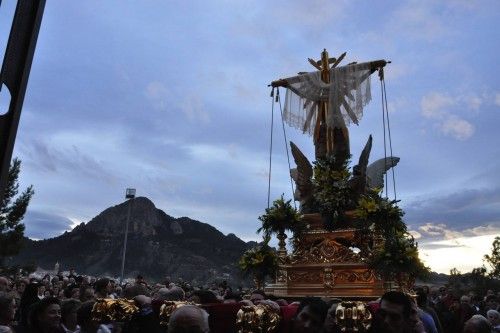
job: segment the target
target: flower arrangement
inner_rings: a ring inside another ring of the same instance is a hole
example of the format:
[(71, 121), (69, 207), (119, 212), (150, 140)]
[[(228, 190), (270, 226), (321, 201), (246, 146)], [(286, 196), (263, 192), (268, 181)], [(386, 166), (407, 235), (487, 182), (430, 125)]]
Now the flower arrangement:
[(258, 218), (262, 223), (261, 227), (257, 230), (257, 234), (263, 232), (264, 238), (269, 237), (274, 234), (281, 236), (287, 231), (289, 231), (293, 233), (294, 238), (298, 237), (303, 231), (307, 229), (308, 225), (302, 221), (299, 213), (291, 204), (291, 200), (285, 201), (282, 194), (279, 199), (276, 199), (271, 207), (265, 209), (265, 213)]
[(272, 276), (276, 273), (278, 266), (278, 257), (275, 251), (268, 244), (270, 238), (265, 236), (264, 242), (257, 246), (246, 251), (239, 260), (239, 266), (245, 276), (252, 275), (257, 289), (262, 289), (266, 277)]
[(336, 159), (334, 155), (329, 155), (314, 162), (314, 175), (313, 179), (314, 193), (314, 198), (318, 206), (320, 212), (326, 220), (325, 227), (332, 230), (339, 222), (344, 220), (346, 210), (353, 206), (353, 193), (349, 183), (351, 175), (348, 166), (349, 160), (346, 160), (341, 163)]
[(383, 239), (383, 246), (375, 250), (368, 261), (370, 267), (387, 280), (397, 281), (400, 286), (405, 284), (403, 280), (410, 276), (414, 278), (426, 278), (430, 272), (429, 268), (425, 266), (418, 256), (418, 244), (408, 230), (402, 218), (405, 213), (397, 206), (396, 201), (390, 201), (386, 198), (381, 197), (378, 190), (370, 190), (358, 200), (358, 206), (356, 210), (358, 237), (361, 239), (366, 239), (375, 235), (380, 235)]

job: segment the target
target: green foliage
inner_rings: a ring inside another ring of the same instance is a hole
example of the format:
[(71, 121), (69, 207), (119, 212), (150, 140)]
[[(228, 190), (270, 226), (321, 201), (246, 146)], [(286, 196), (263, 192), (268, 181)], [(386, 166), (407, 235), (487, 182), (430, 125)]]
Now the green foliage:
[(280, 234), (290, 230), (296, 238), (309, 226), (303, 222), (298, 212), (291, 204), (291, 200), (285, 201), (282, 195), (279, 199), (275, 200), (270, 208), (266, 208), (265, 213), (258, 218), (262, 222), (262, 226), (257, 231), (258, 233), (263, 232), (265, 238), (269, 237), (273, 234)]
[(451, 268), (450, 271), (448, 280), (448, 284), (454, 286), (459, 285), (462, 278), (462, 273), (456, 268)]
[(278, 266), (278, 257), (276, 253), (268, 244), (270, 238), (266, 237), (264, 243), (246, 251), (241, 258), (239, 262), (239, 266), (245, 276), (252, 275), (256, 280), (264, 281), (267, 276), (272, 276), (276, 273)]
[(464, 294), (468, 293), (472, 291), (477, 295), (482, 295), (486, 294), (486, 291), (490, 289), (493, 290), (498, 290), (500, 287), (500, 280), (492, 278), (487, 272), (487, 268), (483, 266), (475, 268), (470, 272), (466, 273), (462, 273), (455, 269), (452, 269), (448, 278), (448, 287), (456, 292), (460, 294)]
[(430, 273), (429, 268), (425, 266), (419, 257), (417, 244), (412, 236), (408, 234), (399, 234), (386, 238), (385, 243), (382, 249), (375, 252), (369, 262), (369, 266), (386, 279), (393, 280), (400, 280), (402, 275), (409, 276), (413, 278), (427, 279)]
[(490, 277), (496, 279), (500, 279), (500, 237), (498, 236), (497, 236), (492, 244), (492, 251), (490, 255), (488, 255), (488, 254), (484, 256), (484, 260), (490, 267), (490, 274), (489, 272)]
[(273, 277), (278, 269), (278, 256), (275, 250), (268, 245), (270, 238), (266, 236), (264, 243), (244, 252), (238, 264), (244, 276), (253, 276), (259, 288), (261, 283), (265, 281), (266, 277)]
[(19, 252), (25, 228), (21, 222), (23, 218), (34, 191), (32, 186), (30, 186), (16, 198), (19, 190), (19, 186), (18, 179), (20, 171), (21, 161), (15, 157), (9, 169), (8, 182), (7, 186), (5, 190), (3, 200), (0, 204), (0, 265), (5, 257), (14, 255)]
[(355, 215), (362, 230), (364, 225), (373, 225), (373, 231), (377, 232), (383, 235), (389, 235), (405, 233), (408, 231), (406, 225), (402, 220), (404, 213), (394, 201), (390, 201), (386, 198), (382, 198), (377, 190), (370, 190), (359, 198), (357, 207), (355, 211)]
[(342, 162), (337, 161), (334, 155), (330, 155), (324, 158), (320, 158), (314, 162), (314, 174), (313, 179), (314, 193), (313, 195), (321, 213), (325, 217), (329, 224), (324, 226), (330, 229), (333, 228), (338, 222), (343, 220), (345, 211), (353, 205), (353, 195), (352, 190), (349, 184), (349, 179), (351, 174), (348, 168), (349, 159)]
[(396, 204), (396, 202), (380, 197), (377, 191), (371, 191), (361, 196), (358, 202), (358, 206), (355, 212), (358, 234), (358, 239), (367, 239), (376, 235), (381, 235), (384, 240), (383, 246), (375, 251), (368, 262), (369, 266), (386, 279), (395, 280), (399, 280), (402, 275), (410, 276), (416, 278), (426, 279), (430, 273), (430, 269), (423, 264), (418, 255), (418, 245), (412, 235), (407, 231), (407, 227), (402, 218), (404, 213)]

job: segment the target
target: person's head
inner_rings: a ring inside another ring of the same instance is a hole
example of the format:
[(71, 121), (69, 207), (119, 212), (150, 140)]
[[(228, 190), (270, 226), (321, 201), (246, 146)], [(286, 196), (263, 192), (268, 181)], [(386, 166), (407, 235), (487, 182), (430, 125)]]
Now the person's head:
[(18, 293), (21, 294), (23, 293), (26, 287), (26, 281), (24, 280), (20, 280), (16, 282), (16, 288)]
[(258, 290), (253, 290), (250, 296), (250, 301), (255, 304), (257, 304), (261, 301), (266, 299), (267, 297), (264, 291), (262, 290), (260, 290), (256, 289)]
[(83, 282), (84, 281), (84, 277), (80, 275), (78, 276), (76, 276), (75, 280), (76, 284), (80, 286)]
[(120, 287), (119, 285), (115, 287), (114, 291), (117, 297), (120, 297), (118, 298), (122, 297), (122, 287)]
[(77, 322), (77, 312), (80, 306), (81, 306), (81, 302), (79, 300), (71, 299), (67, 299), (69, 300), (64, 300), (61, 304), (61, 322), (67, 327), (72, 329), (76, 328)]
[(383, 295), (380, 301), (380, 307), (376, 314), (376, 318), (375, 320), (380, 322), (381, 328), (384, 332), (397, 333), (404, 332), (412, 327), (412, 316), (415, 306), (411, 298), (402, 292), (394, 291), (389, 291)]
[(95, 303), (94, 301), (89, 301), (81, 304), (81, 305), (77, 311), (77, 323), (81, 328), (81, 332), (96, 332), (99, 326), (99, 322), (92, 319), (92, 310)]
[(218, 303), (218, 300), (216, 296), (212, 291), (208, 290), (197, 290), (193, 292), (189, 298), (189, 301), (193, 302), (197, 304), (207, 304)]
[(499, 306), (497, 297), (494, 295), (490, 295), (486, 297), (485, 302), (485, 310), (498, 310), (498, 308)]
[(439, 293), (439, 288), (438, 288), (434, 286), (430, 288), (430, 292), (429, 295), (431, 299), (434, 299), (438, 297)]
[(74, 287), (76, 288), (71, 289), (71, 298), (77, 300), (80, 298), (80, 289), (78, 287)]
[(136, 278), (135, 283), (137, 284), (141, 284), (146, 283), (143, 276), (141, 275), (137, 275)]
[(25, 298), (26, 299), (30, 299), (37, 298), (38, 292), (39, 283), (35, 281), (33, 281), (31, 282), (25, 286), (25, 289), (21, 297), (21, 299)]
[(53, 286), (52, 290), (52, 294), (55, 296), (57, 296), (59, 293), (60, 287), (59, 289), (58, 285), (54, 285), (56, 286)]
[(301, 301), (298, 309), (297, 314), (293, 321), (292, 330), (293, 333), (301, 333), (310, 332), (312, 333), (321, 331), (327, 315), (328, 310), (328, 306), (325, 302), (318, 298), (306, 298)]
[(446, 296), (447, 294), (447, 288), (443, 286), (439, 288), (439, 292), (440, 296)]
[(327, 332), (337, 332), (339, 331), (339, 327), (337, 323), (336, 315), (336, 311), (339, 304), (341, 300), (336, 299), (329, 304), (330, 306), (327, 312), (327, 315), (324, 322), (324, 330)]
[(44, 284), (39, 284), (38, 287), (38, 294), (39, 296), (43, 296), (45, 292), (46, 288)]
[(131, 299), (139, 295), (144, 295), (149, 296), (150, 292), (144, 285), (140, 284), (136, 284), (129, 286), (124, 289), (122, 295), (124, 298)]
[(208, 313), (204, 310), (196, 306), (192, 305), (185, 305), (175, 310), (170, 317), (168, 324), (168, 333), (206, 333), (210, 332), (208, 318)]
[(0, 276), (0, 292), (5, 292), (9, 291), (9, 280), (6, 278), (2, 276)]
[(86, 276), (81, 276), (81, 281), (80, 285), (83, 286), (88, 286), (90, 283), (90, 278)]
[(56, 329), (59, 327), (61, 320), (61, 311), (60, 302), (57, 298), (51, 297), (47, 297), (34, 304), (30, 314), (29, 326), (31, 327), (32, 331), (38, 332), (49, 331)]
[(425, 285), (421, 287), (423, 288), (422, 289), (424, 293), (428, 295), (430, 294), (430, 290), (429, 286)]
[(487, 313), (487, 318), (493, 327), (500, 325), (500, 312), (499, 312), (495, 310), (488, 310)]
[(9, 294), (4, 292), (0, 292), (0, 325), (2, 325), (9, 326), (12, 321), (14, 321), (14, 318), (16, 310), (17, 309), (16, 302), (13, 296)]
[(169, 276), (165, 276), (163, 283), (164, 285), (168, 287), (169, 285), (172, 281), (171, 277)]
[(151, 304), (152, 300), (150, 297), (143, 295), (139, 295), (133, 298), (134, 302), (139, 308), (151, 307)]
[(88, 286), (82, 286), (79, 293), (80, 295), (80, 301), (83, 302), (94, 300), (94, 290), (91, 286), (87, 285)]
[(461, 304), (465, 304), (470, 305), (470, 303), (471, 301), (469, 296), (465, 295), (464, 295), (460, 297), (460, 302)]
[(427, 306), (428, 304), (428, 295), (423, 288), (418, 288), (415, 290), (417, 297), (416, 296), (417, 305), (422, 308)]
[(491, 325), (488, 320), (484, 317), (480, 315), (473, 315), (469, 320), (465, 322), (464, 326), (463, 333), (490, 333), (491, 331)]
[(241, 301), (241, 295), (238, 293), (231, 291), (226, 291), (225, 295), (224, 296), (224, 303), (236, 303), (240, 301)]
[(101, 297), (103, 296), (107, 296), (109, 292), (109, 287), (110, 283), (108, 278), (102, 278), (98, 280), (97, 280), (94, 285), (95, 292)]

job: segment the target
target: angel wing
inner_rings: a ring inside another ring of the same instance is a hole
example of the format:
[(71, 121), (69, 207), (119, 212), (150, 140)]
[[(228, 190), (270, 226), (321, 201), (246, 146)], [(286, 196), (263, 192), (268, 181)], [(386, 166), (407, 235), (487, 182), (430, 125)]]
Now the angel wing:
[(384, 176), (389, 169), (396, 166), (400, 160), (400, 158), (391, 156), (386, 159), (382, 158), (374, 162), (368, 166), (367, 171), (367, 181), (370, 188), (384, 188)]
[(311, 196), (312, 192), (312, 180), (313, 170), (312, 166), (306, 157), (293, 142), (290, 142), (291, 150), (293, 156), (297, 166), (298, 167), (290, 170), (291, 176), (295, 182), (297, 187), (296, 193), (294, 195), (296, 200), (299, 200), (301, 203), (306, 200)]
[(365, 146), (360, 155), (359, 160), (357, 167), (359, 172), (361, 175), (365, 175), (366, 173), (367, 168), (370, 154), (372, 146), (372, 136), (370, 135)]
[(372, 136), (370, 135), (365, 146), (360, 155), (358, 164), (353, 167), (353, 176), (350, 181), (350, 185), (355, 194), (359, 194), (364, 193), (366, 189), (367, 179), (366, 172), (367, 174), (367, 168), (369, 157), (371, 151), (372, 145)]

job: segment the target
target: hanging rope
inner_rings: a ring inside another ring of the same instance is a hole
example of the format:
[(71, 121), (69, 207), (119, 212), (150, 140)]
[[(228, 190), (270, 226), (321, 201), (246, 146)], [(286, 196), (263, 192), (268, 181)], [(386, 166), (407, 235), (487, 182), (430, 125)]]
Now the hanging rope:
[[(387, 170), (387, 154), (386, 133), (386, 125), (385, 114), (386, 116), (385, 109), (383, 87), (383, 83), (384, 74), (383, 69), (382, 67), (379, 71), (380, 82), (381, 92), (382, 111), (383, 119), (383, 134), (384, 152), (384, 156), (385, 170)], [(385, 185), (386, 199), (388, 196), (388, 180), (386, 175), (385, 178)]]
[(270, 206), (270, 195), (271, 181), (272, 161), (273, 136), (274, 118), (274, 87), (273, 87), (270, 95), (272, 104), (271, 111), (271, 123), (270, 140), (269, 161), (268, 183), (267, 204), (267, 208), (271, 207)]
[[(288, 166), (288, 170), (291, 170), (291, 166), (290, 161), (288, 147), (288, 142), (286, 134), (285, 125), (282, 106), (279, 92), (279, 88), (277, 88), (277, 97), (276, 97), (279, 102), (281, 118), (282, 122), (282, 126), (284, 139), (286, 155), (287, 155)], [(290, 181), (292, 192), (292, 198), (294, 198), (294, 189), (293, 180), (289, 171), (290, 177)], [(297, 209), (296, 203), (293, 199), (294, 208)]]
[[(390, 152), (390, 156), (393, 157), (392, 142), (390, 125), (388, 108), (387, 97), (385, 81), (385, 77), (382, 77), (383, 92), (383, 96), (385, 105), (385, 109), (387, 121), (387, 125), (389, 142)], [(395, 176), (395, 168), (393, 167), (391, 168), (393, 181), (394, 201), (397, 201), (396, 185)]]
[[(391, 164), (393, 164), (392, 160), (393, 156), (392, 143), (392, 139), (391, 135), (388, 108), (386, 89), (384, 74), (382, 67), (379, 72), (381, 92), (383, 123), (384, 147), (384, 155), (385, 167), (387, 170), (387, 153), (386, 130), (386, 126), (387, 128), (388, 137), (390, 152)], [(393, 185), (394, 201), (397, 201), (397, 196), (396, 187), (394, 166), (391, 167)], [(385, 186), (386, 198), (388, 198), (388, 177), (386, 173), (385, 178)]]

